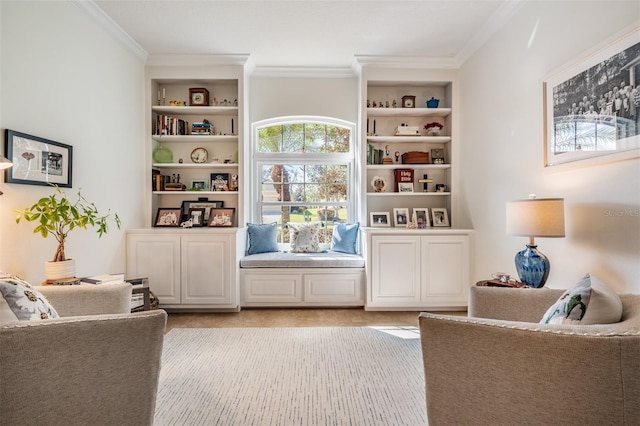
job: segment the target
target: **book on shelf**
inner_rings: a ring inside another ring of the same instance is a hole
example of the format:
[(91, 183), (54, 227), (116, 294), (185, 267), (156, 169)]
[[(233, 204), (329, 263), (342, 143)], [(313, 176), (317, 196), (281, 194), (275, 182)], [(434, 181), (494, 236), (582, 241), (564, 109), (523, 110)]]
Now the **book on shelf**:
[(413, 184), (414, 180), (414, 170), (406, 168), (401, 168), (397, 169), (394, 169), (394, 191), (397, 192), (399, 191), (399, 184), (404, 183), (409, 183)]
[(155, 132), (156, 135), (187, 135), (188, 133), (189, 124), (187, 121), (165, 115), (159, 115), (156, 117)]
[(97, 285), (104, 284), (110, 284), (121, 283), (125, 281), (125, 273), (114, 273), (112, 274), (106, 274), (90, 276), (81, 278), (80, 282), (84, 284), (93, 284)]

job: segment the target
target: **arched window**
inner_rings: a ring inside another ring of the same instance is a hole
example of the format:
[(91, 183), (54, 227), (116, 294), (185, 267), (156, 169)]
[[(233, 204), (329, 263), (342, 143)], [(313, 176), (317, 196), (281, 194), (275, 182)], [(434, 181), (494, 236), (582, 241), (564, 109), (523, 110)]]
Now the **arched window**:
[(283, 117), (254, 123), (252, 127), (252, 165), (251, 216), (254, 223), (278, 223), (278, 243), (289, 243), (289, 233), (286, 225), (290, 222), (320, 222), (323, 230), (320, 237), (321, 243), (330, 243), (334, 221), (354, 221), (356, 214), (354, 206), (354, 145), (355, 125), (345, 121), (323, 117)]

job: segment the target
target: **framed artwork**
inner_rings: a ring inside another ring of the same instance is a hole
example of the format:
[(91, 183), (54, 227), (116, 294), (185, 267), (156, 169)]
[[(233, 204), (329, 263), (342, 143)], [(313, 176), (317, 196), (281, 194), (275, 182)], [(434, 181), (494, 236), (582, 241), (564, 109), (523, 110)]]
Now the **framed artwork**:
[(450, 226), (449, 223), (448, 213), (446, 208), (431, 208), (432, 216), (432, 226), (437, 227), (446, 227)]
[(182, 215), (183, 221), (189, 219), (189, 212), (191, 208), (203, 208), (204, 212), (203, 223), (207, 225), (209, 221), (210, 211), (213, 208), (222, 208), (224, 204), (223, 201), (210, 201), (205, 198), (203, 198), (196, 201), (192, 200), (184, 201), (182, 203)]
[(405, 183), (399, 182), (398, 185), (398, 192), (413, 192), (413, 183)]
[(419, 229), (424, 229), (431, 226), (430, 224), (429, 209), (427, 208), (413, 208), (413, 215)]
[(389, 212), (370, 212), (370, 227), (390, 227), (390, 216)]
[(204, 226), (205, 222), (204, 221), (205, 208), (190, 208), (189, 211), (188, 215), (188, 219), (191, 219), (194, 227), (199, 227)]
[(555, 73), (543, 82), (544, 95), (545, 157), (545, 167), (591, 159), (604, 156), (612, 156), (590, 161), (583, 165), (640, 157), (640, 95), (636, 80), (640, 74), (640, 63), (637, 59), (640, 55), (640, 27), (636, 27), (599, 46), (589, 54), (573, 61), (570, 65)]
[(393, 208), (394, 220), (394, 226), (397, 227), (407, 227), (407, 225), (409, 221), (409, 209), (407, 208)]
[(194, 191), (205, 191), (209, 189), (208, 181), (204, 180), (192, 180), (191, 183), (191, 187), (190, 189)]
[(156, 227), (180, 227), (182, 211), (180, 208), (159, 208), (157, 212), (156, 219), (154, 225)]
[(208, 224), (209, 227), (232, 227), (234, 218), (235, 208), (212, 208), (210, 212)]
[(73, 150), (72, 146), (7, 129), (5, 133), (5, 152), (8, 159), (13, 163), (12, 167), (6, 170), (6, 182), (13, 183), (35, 185), (47, 185), (54, 184), (60, 187), (72, 188), (72, 158)]

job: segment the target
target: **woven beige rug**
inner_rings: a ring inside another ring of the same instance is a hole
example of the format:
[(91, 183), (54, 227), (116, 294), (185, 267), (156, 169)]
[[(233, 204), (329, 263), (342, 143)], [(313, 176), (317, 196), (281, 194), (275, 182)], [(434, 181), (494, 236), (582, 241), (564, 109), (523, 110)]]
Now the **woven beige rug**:
[(418, 328), (411, 327), (300, 327), (296, 328), (253, 328), (173, 329), (166, 335), (154, 425), (386, 425), (427, 425), (423, 370)]

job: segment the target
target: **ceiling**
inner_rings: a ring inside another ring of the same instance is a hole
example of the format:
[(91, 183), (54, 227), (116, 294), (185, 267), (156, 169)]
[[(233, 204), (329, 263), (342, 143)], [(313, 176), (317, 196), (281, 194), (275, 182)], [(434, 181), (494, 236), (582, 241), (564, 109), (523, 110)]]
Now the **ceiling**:
[(92, 2), (131, 38), (149, 55), (174, 54), (202, 55), (207, 54), (248, 54), (256, 67), (303, 67), (330, 68), (351, 67), (355, 56), (411, 57), (459, 66), (497, 30), (506, 22), (521, 0), (344, 0), (340, 1), (310, 0), (96, 0)]

